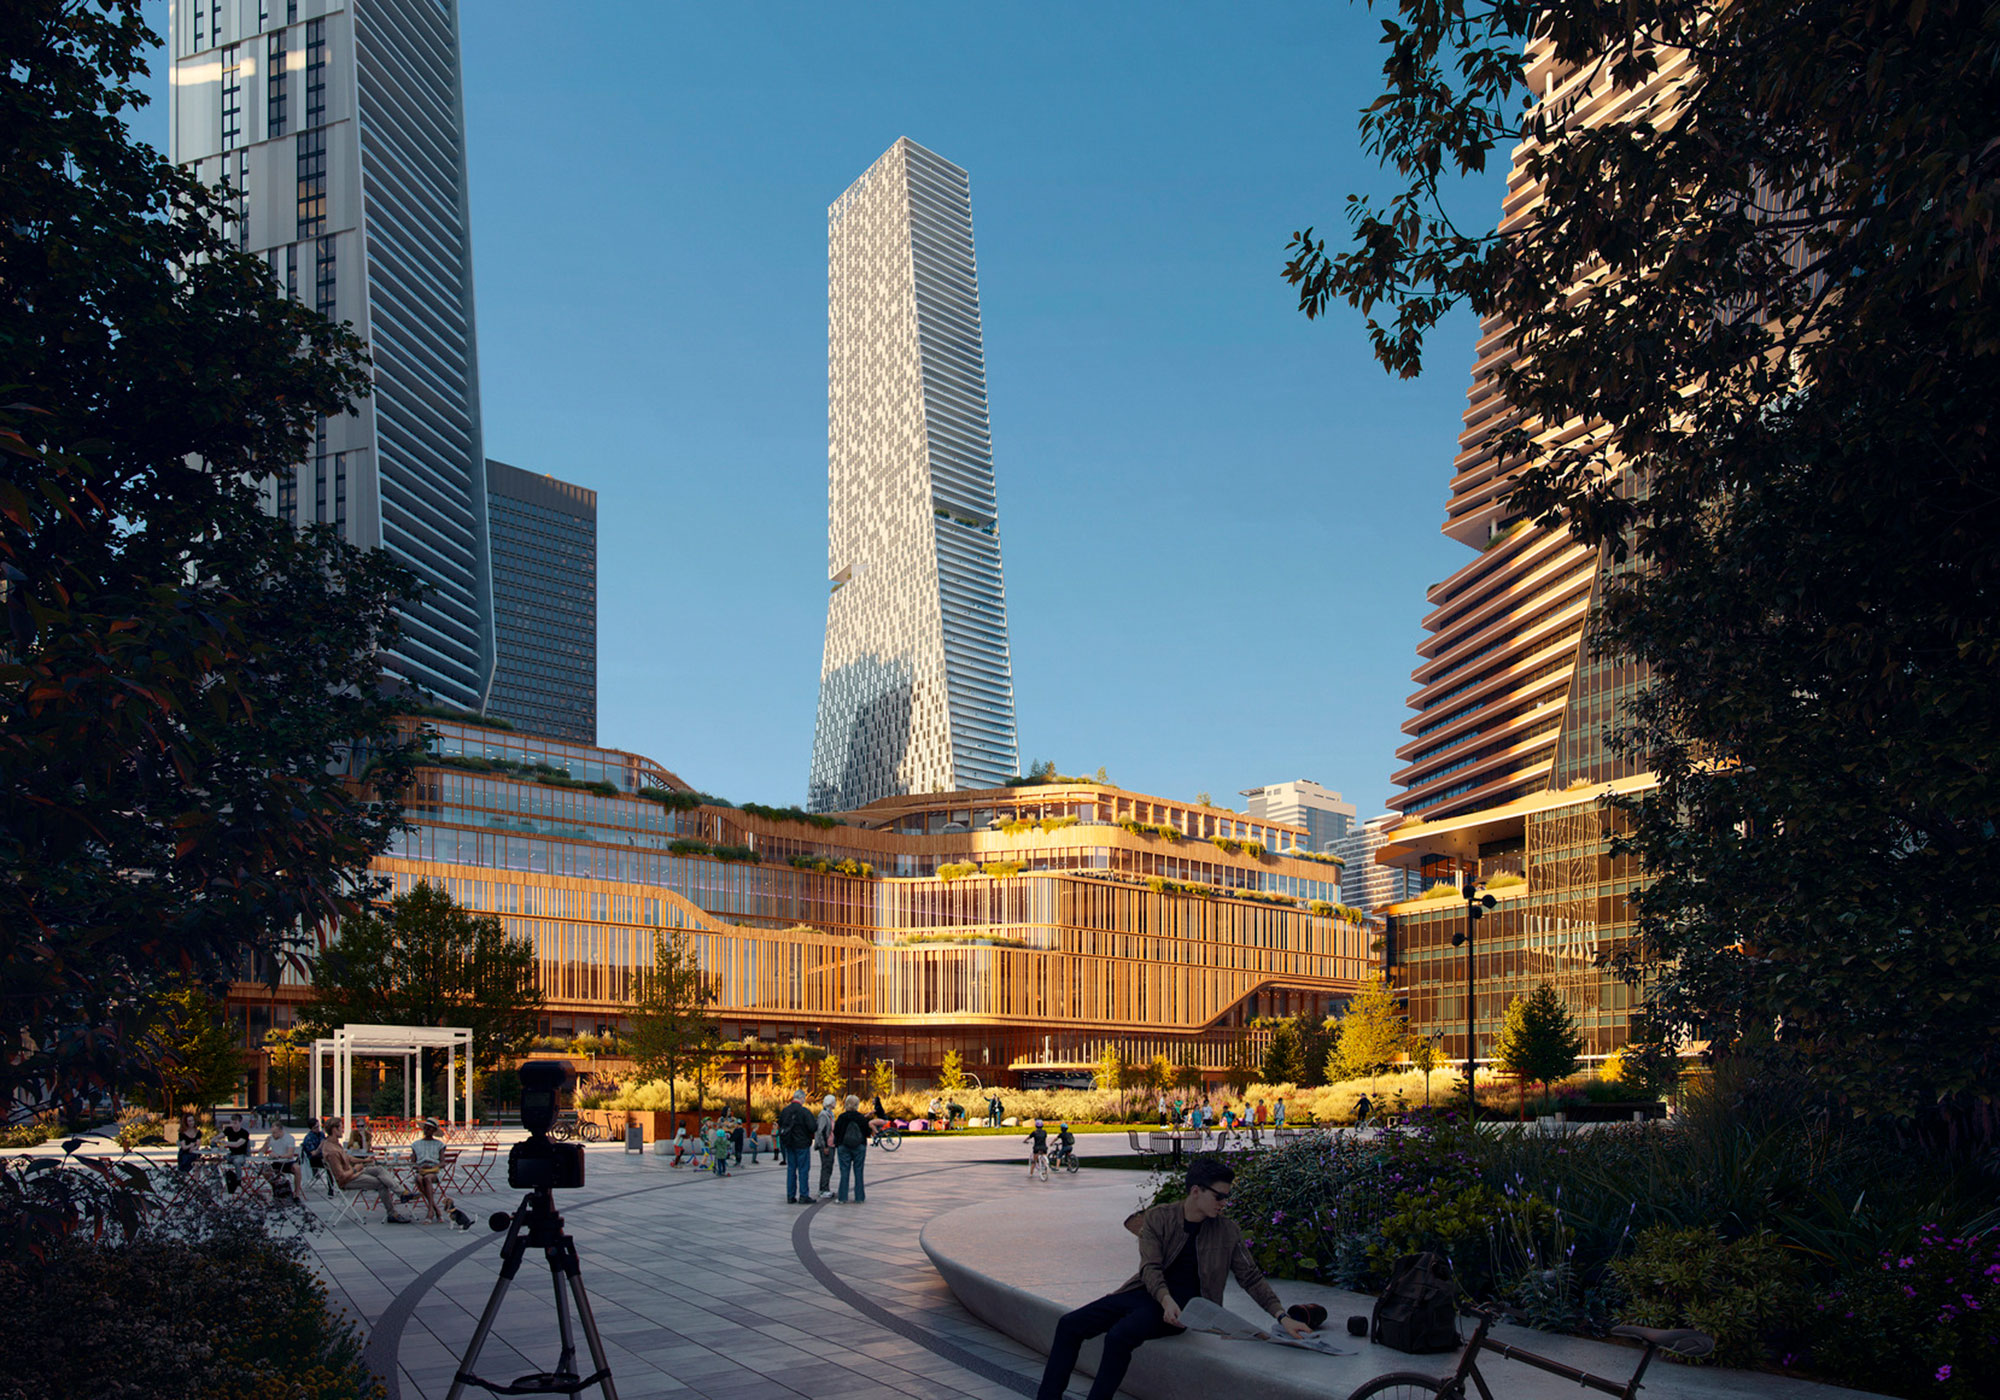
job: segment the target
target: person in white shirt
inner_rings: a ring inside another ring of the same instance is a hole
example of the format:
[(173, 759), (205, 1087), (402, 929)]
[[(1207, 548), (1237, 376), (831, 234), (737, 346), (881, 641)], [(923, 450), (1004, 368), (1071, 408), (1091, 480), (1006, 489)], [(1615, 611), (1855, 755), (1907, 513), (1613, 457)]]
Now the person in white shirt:
[(292, 1136), (281, 1118), (269, 1134), (261, 1153), (271, 1158), (270, 1164), (274, 1179), (284, 1174), (290, 1177), (293, 1200), (302, 1199), (303, 1189), (298, 1140)]

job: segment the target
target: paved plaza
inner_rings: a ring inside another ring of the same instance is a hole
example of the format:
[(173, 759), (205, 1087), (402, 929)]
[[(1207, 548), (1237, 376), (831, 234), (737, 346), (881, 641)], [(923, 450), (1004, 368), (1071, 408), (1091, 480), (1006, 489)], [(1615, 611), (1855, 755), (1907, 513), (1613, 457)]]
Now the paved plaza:
[[(720, 1180), (606, 1144), (590, 1147), (585, 1188), (556, 1194), (581, 1256), (583, 1274), (621, 1397), (680, 1396), (735, 1400), (784, 1395), (976, 1397), (1032, 1395), (1043, 1358), (973, 1319), (956, 1303), (917, 1243), (923, 1224), (938, 1214), (1010, 1194), (1058, 1192), (1125, 1181), (1135, 1205), (1148, 1178), (1145, 1173), (1089, 1173), (1030, 1184), (1011, 1137), (909, 1140), (898, 1153), (870, 1152), (866, 1204), (786, 1206), (783, 1169), (769, 1158)], [(519, 1194), (502, 1192), (463, 1202), (481, 1223), (472, 1231), (383, 1225), (378, 1215), (311, 1236), (336, 1300), (369, 1328), (370, 1361), (388, 1384), (390, 1400), (442, 1400), (497, 1275), (500, 1237), (485, 1228), (484, 1215), (516, 1204)], [(549, 1275), (539, 1252), (530, 1252), (479, 1365), (483, 1376), (501, 1381), (552, 1367), (558, 1349)], [(1083, 1151), (1125, 1151), (1124, 1138), (1083, 1136)]]

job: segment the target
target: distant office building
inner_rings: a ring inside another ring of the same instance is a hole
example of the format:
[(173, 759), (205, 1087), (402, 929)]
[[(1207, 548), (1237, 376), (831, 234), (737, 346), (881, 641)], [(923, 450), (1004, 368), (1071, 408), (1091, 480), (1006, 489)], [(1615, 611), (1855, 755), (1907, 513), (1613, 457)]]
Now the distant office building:
[(1389, 831), (1402, 820), (1400, 814), (1388, 813), (1372, 819), (1339, 838), (1331, 849), (1346, 862), (1342, 873), (1343, 900), (1350, 905), (1371, 912), (1390, 904), (1417, 897), (1422, 891), (1421, 876), (1417, 868), (1376, 864), (1376, 854), (1389, 840)]
[(495, 664), (471, 267), (456, 0), (169, 0), (170, 158), (234, 192), (237, 245), (264, 258), (280, 288), (361, 334), (373, 359), (373, 392), (352, 414), (325, 421), (306, 461), (276, 474), (270, 507), (292, 523), (330, 523), (355, 545), (382, 548), (425, 581), (426, 596), (401, 610), (402, 634), (384, 669), (456, 705), (479, 708)]
[(821, 688), (807, 800), (815, 811), (851, 809), (894, 795), (996, 787), (1019, 770), (968, 178), (965, 172), (906, 138), (899, 140), (829, 208), (829, 600)]
[(1333, 852), (1334, 843), (1351, 832), (1358, 814), (1356, 806), (1343, 800), (1340, 793), (1326, 789), (1321, 784), (1307, 780), (1289, 782), (1242, 790), (1241, 795), (1247, 799), (1246, 811), (1252, 818), (1289, 823), (1307, 828), (1310, 849), (1320, 852)]
[(487, 714), (506, 719), (530, 733), (593, 745), (596, 741), (597, 588), (596, 493), (592, 490), (489, 459), (486, 463), (493, 564), (497, 663)]

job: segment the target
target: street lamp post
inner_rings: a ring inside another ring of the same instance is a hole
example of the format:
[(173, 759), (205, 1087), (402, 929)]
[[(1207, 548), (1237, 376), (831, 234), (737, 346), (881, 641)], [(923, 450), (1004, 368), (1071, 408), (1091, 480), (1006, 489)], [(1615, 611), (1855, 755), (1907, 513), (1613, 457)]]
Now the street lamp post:
[(1465, 1074), (1468, 1105), (1468, 1121), (1477, 1124), (1477, 1109), (1475, 1087), (1475, 1012), (1474, 983), (1475, 975), (1474, 934), (1477, 922), (1498, 901), (1490, 894), (1482, 894), (1476, 881), (1468, 880), (1463, 891), (1466, 904), (1466, 920), (1464, 932), (1454, 935), (1453, 946), (1463, 945), (1466, 953), (1465, 982), (1465, 1008), (1467, 1037)]

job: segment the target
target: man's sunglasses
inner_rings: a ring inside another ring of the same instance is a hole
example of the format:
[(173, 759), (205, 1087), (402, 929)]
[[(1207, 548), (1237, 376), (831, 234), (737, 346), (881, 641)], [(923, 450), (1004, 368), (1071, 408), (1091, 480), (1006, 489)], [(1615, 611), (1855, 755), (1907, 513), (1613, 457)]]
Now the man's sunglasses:
[(1220, 1201), (1226, 1202), (1231, 1196), (1233, 1189), (1229, 1190), (1218, 1190), (1212, 1186), (1208, 1186), (1203, 1188)]

